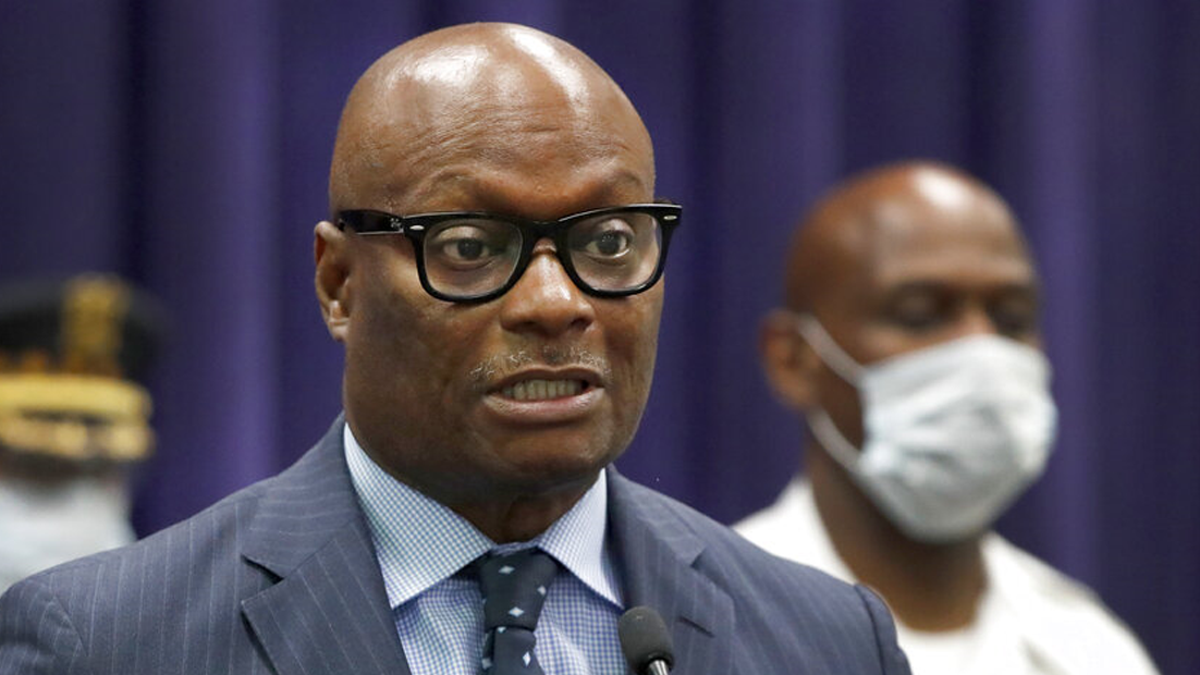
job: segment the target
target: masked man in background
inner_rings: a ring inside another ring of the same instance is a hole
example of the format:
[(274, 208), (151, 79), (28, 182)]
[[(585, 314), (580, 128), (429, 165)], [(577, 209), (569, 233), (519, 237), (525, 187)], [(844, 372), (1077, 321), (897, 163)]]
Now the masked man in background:
[(1056, 410), (1048, 388), (1051, 369), (1042, 351), (1037, 275), (1009, 208), (991, 189), (957, 170), (933, 164), (906, 163), (869, 172), (840, 186), (816, 206), (796, 235), (789, 258), (785, 308), (774, 311), (764, 323), (760, 345), (766, 376), (780, 400), (806, 418), (810, 434), (806, 476), (793, 481), (775, 504), (735, 526), (746, 537), (774, 553), (871, 586), (885, 597), (899, 622), (900, 641), (917, 674), (1142, 674), (1156, 671), (1134, 636), (1085, 588), (1012, 545), (989, 529), (1005, 508), (1041, 474), (1055, 434)]
[(80, 276), (63, 283), (23, 283), (0, 288), (0, 592), (22, 578), (56, 564), (134, 541), (129, 521), (128, 468), (148, 456), (154, 439), (148, 425), (151, 398), (139, 382), (157, 341), (157, 312), (150, 301), (113, 277)]

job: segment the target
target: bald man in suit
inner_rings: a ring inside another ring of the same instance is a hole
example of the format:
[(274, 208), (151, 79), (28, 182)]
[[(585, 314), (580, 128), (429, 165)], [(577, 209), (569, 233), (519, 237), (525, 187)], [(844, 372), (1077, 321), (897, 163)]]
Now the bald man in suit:
[[(663, 296), (660, 275), (680, 207), (655, 201), (651, 140), (628, 98), (594, 62), (563, 41), (519, 25), (477, 24), (444, 29), (407, 42), (375, 62), (350, 93), (338, 132), (330, 178), (331, 218), (315, 227), (316, 291), (329, 333), (345, 347), (344, 415), (294, 467), (132, 547), (70, 563), (16, 585), (0, 602), (0, 671), (7, 673), (228, 673), (326, 674), (626, 673), (615, 627), (625, 609), (645, 604), (660, 612), (673, 639), (675, 668), (685, 673), (909, 673), (888, 612), (871, 592), (767, 555), (722, 526), (617, 474), (609, 465), (627, 448), (648, 398)], [(520, 590), (539, 603), (494, 613), (497, 588), (531, 570), (548, 573)]]

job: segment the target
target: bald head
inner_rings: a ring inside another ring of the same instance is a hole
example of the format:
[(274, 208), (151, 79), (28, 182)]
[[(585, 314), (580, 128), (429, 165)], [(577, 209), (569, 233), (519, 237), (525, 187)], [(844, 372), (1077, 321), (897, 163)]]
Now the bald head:
[(959, 236), (983, 237), (997, 244), (997, 254), (1014, 254), (1023, 261), (1026, 257), (1024, 244), (1008, 207), (994, 191), (971, 176), (949, 166), (927, 162), (905, 162), (868, 171), (836, 187), (813, 208), (800, 225), (790, 249), (785, 290), (788, 306), (796, 311), (813, 311), (824, 301), (855, 285), (900, 250), (923, 246), (931, 255), (954, 255), (949, 242)]
[(445, 196), (446, 208), (456, 208), (453, 183), (481, 177), (463, 163), (482, 159), (499, 171), (528, 156), (532, 149), (542, 147), (555, 167), (586, 168), (616, 152), (636, 161), (630, 181), (653, 182), (653, 156), (649, 136), (633, 106), (613, 80), (587, 56), (564, 41), (531, 28), (511, 24), (483, 23), (456, 26), (425, 34), (390, 51), (373, 64), (354, 86), (341, 117), (330, 175), (330, 199), (332, 210), (369, 207), (404, 212), (403, 204), (437, 194)]

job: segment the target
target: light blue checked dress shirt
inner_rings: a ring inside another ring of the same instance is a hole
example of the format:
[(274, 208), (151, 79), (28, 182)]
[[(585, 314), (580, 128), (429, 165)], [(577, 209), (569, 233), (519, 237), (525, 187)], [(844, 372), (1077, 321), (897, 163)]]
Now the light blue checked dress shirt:
[(628, 672), (619, 645), (616, 627), (623, 605), (612, 557), (606, 542), (607, 503), (606, 478), (604, 471), (582, 499), (550, 528), (531, 542), (498, 545), (448, 508), (391, 477), (365, 454), (347, 424), (344, 430), (345, 454), (355, 491), (367, 518), (399, 637), (413, 675), (480, 675), (484, 636), (482, 597), (477, 581), (455, 574), (488, 551), (509, 552), (532, 546), (541, 547), (562, 565), (549, 591), (536, 630), (535, 655), (547, 675), (623, 675)]

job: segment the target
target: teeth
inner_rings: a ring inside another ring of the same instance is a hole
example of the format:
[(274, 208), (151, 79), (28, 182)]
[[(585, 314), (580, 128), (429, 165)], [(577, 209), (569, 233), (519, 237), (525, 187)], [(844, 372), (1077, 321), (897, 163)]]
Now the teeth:
[(520, 382), (502, 389), (502, 396), (520, 401), (531, 401), (552, 399), (578, 395), (584, 387), (584, 383), (579, 380), (549, 380), (536, 379)]

